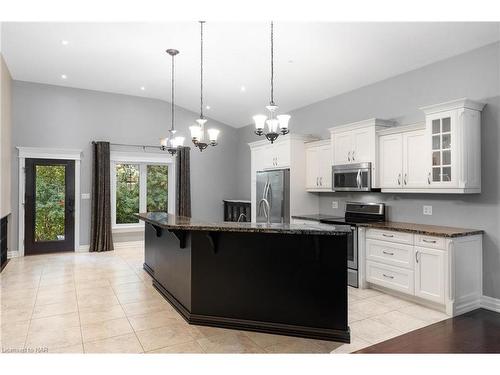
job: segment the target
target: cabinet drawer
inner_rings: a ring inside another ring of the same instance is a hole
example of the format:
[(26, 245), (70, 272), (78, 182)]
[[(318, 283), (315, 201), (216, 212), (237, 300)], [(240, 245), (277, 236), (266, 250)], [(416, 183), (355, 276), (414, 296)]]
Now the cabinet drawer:
[(367, 281), (371, 283), (412, 295), (414, 295), (414, 272), (408, 269), (396, 267), (371, 261), (367, 261)]
[(402, 232), (392, 231), (377, 229), (373, 229), (369, 228), (366, 233), (366, 237), (368, 238), (380, 240), (387, 241), (395, 242), (404, 244), (413, 245), (413, 234), (409, 233)]
[(416, 235), (415, 238), (415, 246), (440, 249), (445, 250), (446, 248), (446, 239), (442, 237), (429, 236), (423, 235)]
[(368, 239), (366, 241), (366, 256), (368, 260), (379, 262), (395, 266), (413, 269), (414, 265), (414, 248), (410, 245), (400, 244), (392, 242)]

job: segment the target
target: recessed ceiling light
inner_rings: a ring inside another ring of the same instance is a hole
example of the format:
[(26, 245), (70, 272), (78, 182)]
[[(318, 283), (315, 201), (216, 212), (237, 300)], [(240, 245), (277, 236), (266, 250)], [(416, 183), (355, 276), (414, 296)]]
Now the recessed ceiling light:
[(69, 41), (67, 40), (62, 40), (61, 43), (63, 45), (68, 45), (69, 43)]
[(206, 108), (208, 110), (210, 110), (211, 109), (210, 105), (207, 105)]
[(246, 91), (246, 87), (245, 86), (241, 86), (240, 89), (241, 92), (245, 92)]
[(66, 74), (62, 74), (61, 77), (61, 78), (65, 80), (66, 78), (67, 80), (67, 75)]
[(145, 91), (145, 87), (143, 86), (142, 86), (139, 88), (143, 91)]

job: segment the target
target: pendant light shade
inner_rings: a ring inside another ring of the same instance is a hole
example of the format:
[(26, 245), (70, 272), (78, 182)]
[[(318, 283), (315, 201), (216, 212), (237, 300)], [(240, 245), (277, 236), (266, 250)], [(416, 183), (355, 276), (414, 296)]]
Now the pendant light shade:
[[(284, 135), (289, 133), (288, 124), (291, 116), (285, 114), (276, 116), (276, 112), (278, 107), (274, 102), (274, 29), (273, 22), (271, 22), (271, 90), (270, 103), (266, 108), (269, 112), (269, 118), (265, 115), (255, 115), (253, 118), (255, 125), (255, 129), (254, 133), (259, 136), (264, 135), (272, 144), (278, 138), (280, 134)], [(266, 133), (265, 125), (267, 125), (267, 131)]]

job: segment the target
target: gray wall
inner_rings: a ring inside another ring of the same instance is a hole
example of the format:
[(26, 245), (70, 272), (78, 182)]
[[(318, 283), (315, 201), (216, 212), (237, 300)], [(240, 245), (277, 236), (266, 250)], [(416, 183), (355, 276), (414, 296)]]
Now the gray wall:
[[(35, 147), (73, 148), (84, 150), (81, 165), (81, 193), (91, 192), (91, 140), (105, 140), (116, 143), (141, 144), (155, 145), (159, 143), (159, 137), (166, 136), (170, 125), (170, 105), (163, 101), (137, 97), (24, 82), (13, 81), (12, 116), (12, 209), (13, 213), (12, 222), (13, 249), (17, 249), (18, 191), (18, 162), (16, 146)], [(223, 216), (222, 199), (235, 197), (236, 187), (233, 183), (236, 166), (236, 159), (227, 155), (236, 155), (236, 141), (237, 131), (233, 128), (210, 119), (210, 123), (221, 130), (219, 146), (210, 148), (201, 153), (196, 148), (191, 148), (192, 215), (203, 220), (221, 220)], [(186, 137), (186, 146), (190, 141), (188, 127), (193, 124), (198, 115), (182, 108), (176, 107), (176, 129)], [(90, 200), (81, 200), (80, 242), (83, 246), (89, 243), (90, 227)]]
[[(321, 138), (328, 138), (328, 127), (375, 117), (396, 120), (402, 125), (424, 120), (424, 114), (417, 109), (422, 106), (464, 97), (487, 102), (482, 115), (482, 195), (395, 194), (372, 193), (368, 194), (320, 193), (318, 212), (329, 214), (343, 215), (346, 200), (385, 201), (390, 207), (389, 216), (391, 220), (485, 229), (484, 244), (484, 294), (500, 299), (500, 182), (499, 161), (500, 127), (500, 43), (495, 43), (443, 61), (319, 102), (291, 112), (290, 128), (292, 132), (315, 135)], [(253, 127), (249, 126), (238, 130), (239, 139), (238, 178), (239, 197), (248, 199), (250, 195), (250, 155), (247, 143), (258, 139), (252, 132)], [(433, 215), (424, 217), (421, 210), (424, 204), (433, 205)], [(332, 200), (339, 200), (339, 210), (331, 209)]]

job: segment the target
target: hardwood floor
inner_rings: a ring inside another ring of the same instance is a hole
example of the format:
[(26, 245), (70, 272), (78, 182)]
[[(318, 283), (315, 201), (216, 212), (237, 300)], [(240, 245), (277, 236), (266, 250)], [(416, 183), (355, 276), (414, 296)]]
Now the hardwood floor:
[(355, 353), (500, 353), (500, 313), (498, 313), (483, 309), (478, 309), (471, 312), (433, 324), (372, 346), (362, 349)]

